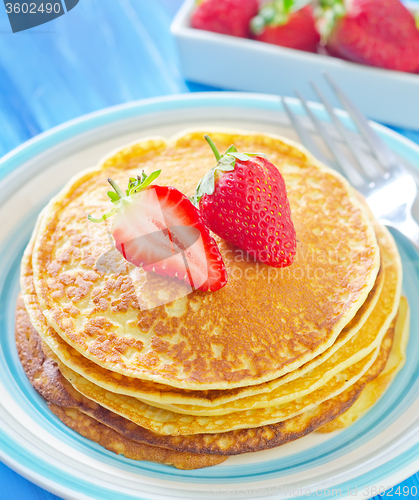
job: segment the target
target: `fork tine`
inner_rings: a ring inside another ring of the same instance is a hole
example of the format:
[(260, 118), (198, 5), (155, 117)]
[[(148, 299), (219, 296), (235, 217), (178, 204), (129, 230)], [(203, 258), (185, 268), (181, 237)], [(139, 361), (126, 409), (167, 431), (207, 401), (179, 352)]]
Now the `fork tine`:
[(363, 136), (369, 145), (372, 151), (383, 168), (387, 169), (396, 168), (399, 163), (396, 157), (389, 147), (380, 138), (371, 127), (366, 119), (359, 110), (345, 94), (332, 78), (325, 72), (324, 75), (345, 108), (355, 123), (359, 131)]
[(310, 108), (302, 96), (298, 91), (294, 90), (295, 93), (300, 100), (311, 119), (334, 157), (336, 161), (352, 185), (359, 187), (364, 185), (365, 181), (359, 172), (351, 164), (347, 159), (340, 151), (333, 140), (329, 135), (324, 125), (317, 117)]
[(310, 81), (310, 84), (329, 114), (333, 121), (340, 135), (344, 140), (348, 148), (359, 167), (358, 169), (360, 173), (366, 175), (372, 180), (377, 177), (382, 175), (383, 172), (379, 169), (371, 164), (366, 165), (362, 160), (356, 147), (352, 143), (348, 131), (344, 126), (327, 99), (321, 91), (313, 81)]
[(313, 140), (311, 136), (302, 123), (299, 117), (291, 109), (285, 99), (282, 99), (283, 106), (294, 128), (302, 142), (305, 147), (319, 160), (328, 166), (333, 168), (329, 160), (320, 150), (317, 145)]

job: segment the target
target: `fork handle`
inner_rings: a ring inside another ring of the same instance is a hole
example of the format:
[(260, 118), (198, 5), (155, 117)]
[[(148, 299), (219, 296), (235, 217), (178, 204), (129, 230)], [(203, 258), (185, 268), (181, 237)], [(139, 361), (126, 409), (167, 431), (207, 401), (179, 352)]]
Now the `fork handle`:
[(419, 226), (417, 222), (412, 218), (411, 214), (407, 214), (405, 219), (396, 224), (395, 223), (389, 224), (398, 230), (409, 239), (419, 252)]

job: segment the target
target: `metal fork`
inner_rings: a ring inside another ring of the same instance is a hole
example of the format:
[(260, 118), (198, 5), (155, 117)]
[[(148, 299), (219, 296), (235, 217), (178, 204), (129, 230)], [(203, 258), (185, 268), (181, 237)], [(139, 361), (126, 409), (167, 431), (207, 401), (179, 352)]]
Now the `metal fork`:
[[(335, 161), (349, 181), (357, 190), (363, 194), (374, 215), (382, 224), (395, 228), (407, 237), (419, 251), (419, 226), (413, 218), (411, 210), (417, 195), (417, 188), (415, 180), (392, 151), (382, 140), (371, 127), (367, 120), (330, 77), (325, 75), (328, 82), (352, 119), (372, 154), (376, 158), (378, 166), (367, 165), (360, 152), (352, 140), (349, 133), (323, 94), (313, 82), (309, 82), (330, 116), (337, 132), (346, 144), (353, 157), (353, 162), (341, 152), (336, 142), (327, 129), (324, 123), (317, 117), (299, 92), (296, 93), (311, 120), (330, 151)], [(293, 125), (303, 144), (321, 161), (331, 166), (330, 162), (321, 152), (302, 123), (301, 120), (283, 98), (284, 107)]]

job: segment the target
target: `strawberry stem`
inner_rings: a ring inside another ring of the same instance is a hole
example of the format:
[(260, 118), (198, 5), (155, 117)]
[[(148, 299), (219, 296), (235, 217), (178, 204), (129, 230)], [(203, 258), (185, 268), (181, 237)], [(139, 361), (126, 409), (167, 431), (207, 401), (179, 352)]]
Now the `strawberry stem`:
[(117, 194), (121, 199), (125, 197), (124, 193), (122, 191), (115, 182), (110, 178), (107, 179), (109, 183), (115, 191)]
[(217, 161), (218, 162), (221, 158), (221, 156), (217, 148), (211, 138), (207, 135), (204, 135), (205, 139), (211, 148)]
[(112, 209), (103, 215), (99, 218), (94, 218), (90, 215), (88, 215), (88, 220), (95, 223), (99, 223), (103, 222), (115, 214), (119, 210), (116, 208), (114, 208)]

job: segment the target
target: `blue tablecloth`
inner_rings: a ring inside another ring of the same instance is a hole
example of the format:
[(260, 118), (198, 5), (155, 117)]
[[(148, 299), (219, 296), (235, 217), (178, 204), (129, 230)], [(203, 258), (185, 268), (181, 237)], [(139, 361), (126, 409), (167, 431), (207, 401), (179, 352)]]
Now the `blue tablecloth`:
[[(169, 30), (172, 18), (183, 0), (80, 0), (79, 4), (69, 13), (47, 24), (13, 35), (2, 1), (0, 8), (0, 156), (39, 133), (83, 114), (120, 103), (148, 97), (206, 90), (219, 90), (184, 81), (180, 72), (175, 46)], [(0, 462), (0, 500), (49, 500), (59, 498), (33, 485)], [(395, 129), (407, 137), (419, 144), (419, 131)], [(415, 475), (400, 486), (419, 486), (419, 476)], [(395, 488), (393, 492), (393, 498), (411, 498)]]

